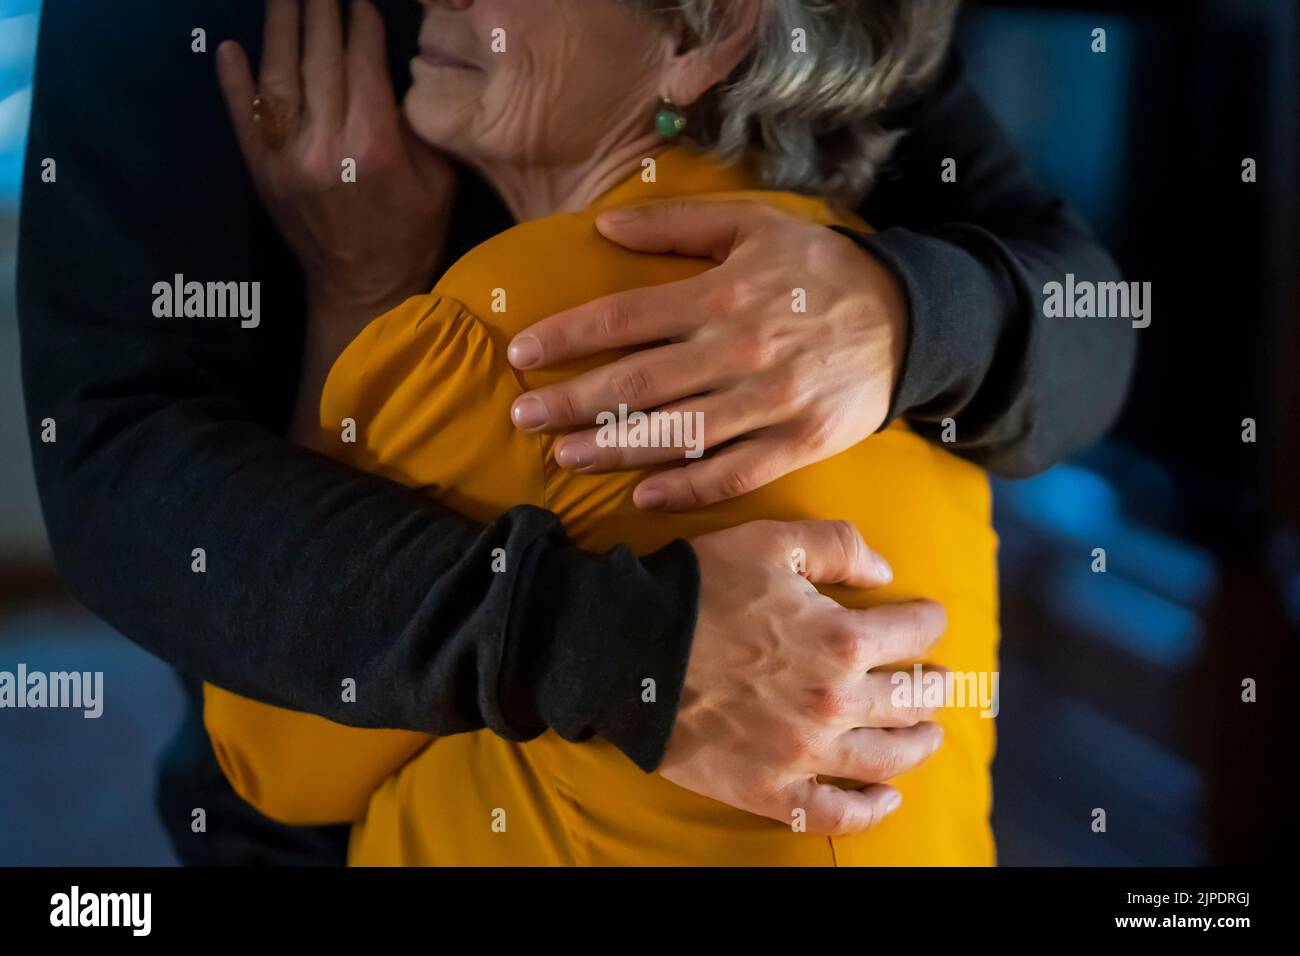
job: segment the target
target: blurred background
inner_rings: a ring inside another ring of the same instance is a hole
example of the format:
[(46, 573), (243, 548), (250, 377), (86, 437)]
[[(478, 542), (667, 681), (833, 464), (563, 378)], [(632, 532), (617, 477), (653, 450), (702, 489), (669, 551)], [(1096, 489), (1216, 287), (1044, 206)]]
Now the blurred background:
[[(995, 500), (1001, 551), (1004, 636), (994, 821), (1003, 864), (1162, 865), (1280, 861), (1295, 849), (1295, 815), (1282, 790), (1297, 748), (1281, 715), (1300, 630), (1300, 250), (1297, 246), (1297, 14), (1295, 0), (1126, 0), (1112, 3), (967, 2), (958, 39), (972, 80), (1046, 182), (1083, 212), (1133, 280), (1153, 283), (1154, 322), (1139, 333), (1141, 354), (1134, 389), (1121, 423), (1103, 444), (1031, 481), (996, 483)], [(0, 670), (103, 670), (115, 704), (88, 725), (78, 711), (0, 711), (0, 865), (149, 865), (175, 862), (153, 809), (153, 764), (183, 712), (173, 672), (85, 613), (63, 594), (49, 556), (31, 472), (13, 305), (13, 259), (39, 0), (0, 0)], [(1242, 703), (1242, 680), (1258, 681), (1259, 703)], [(1256, 159), (1258, 183), (1242, 183), (1241, 163)], [(1107, 810), (1107, 833), (1092, 832), (1093, 808)], [(1091, 52), (1091, 33), (1106, 29), (1106, 53)], [(1241, 441), (1244, 418), (1256, 420), (1258, 441)], [(1092, 572), (1094, 548), (1106, 549), (1106, 573)]]

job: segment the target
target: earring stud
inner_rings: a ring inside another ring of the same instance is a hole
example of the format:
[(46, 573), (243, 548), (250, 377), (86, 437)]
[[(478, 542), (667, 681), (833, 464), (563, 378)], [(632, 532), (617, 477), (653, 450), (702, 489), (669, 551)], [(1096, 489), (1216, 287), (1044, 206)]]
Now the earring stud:
[(655, 117), (655, 125), (658, 133), (664, 140), (673, 140), (686, 128), (687, 120), (676, 108), (670, 100), (664, 98)]

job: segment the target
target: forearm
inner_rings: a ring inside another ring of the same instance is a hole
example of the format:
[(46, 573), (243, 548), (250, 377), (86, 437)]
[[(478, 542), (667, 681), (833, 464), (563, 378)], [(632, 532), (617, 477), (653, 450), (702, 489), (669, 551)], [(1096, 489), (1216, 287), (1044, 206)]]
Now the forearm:
[(398, 302), (392, 302), (372, 308), (334, 305), (309, 290), (307, 297), (308, 314), (302, 352), (299, 380), (287, 435), (290, 441), (316, 451), (322, 451), (320, 407), (320, 399), (331, 368), (348, 344), (372, 317), (382, 314)]
[[(114, 423), (100, 448), (65, 426), (59, 447), (35, 446), (38, 480), (54, 552), (70, 591), (134, 641), (183, 670), (246, 695), (362, 726), (396, 726), (430, 730), (459, 721), (473, 723), (472, 702), (455, 702), (448, 686), (436, 687), (441, 635), (435, 625), (436, 611), (449, 600), (436, 589), (462, 575), (483, 546), (523, 547), (547, 530), (537, 525), (479, 531), (402, 488), (348, 471), (312, 453), (294, 449), (256, 425), (224, 417), (218, 401), (176, 400), (130, 422)], [(358, 681), (357, 704), (344, 706), (339, 683), (348, 677)]]
[(304, 353), (301, 378), (289, 424), (287, 439), (302, 447), (318, 452), (322, 450), (319, 399), (333, 359), (310, 347)]
[[(960, 60), (954, 55), (931, 93), (902, 111), (896, 122), (910, 130), (863, 214), (880, 232), (858, 240), (893, 270), (909, 300), (911, 331), (889, 418), (904, 417), (921, 433), (1004, 476), (1022, 476), (1040, 471), (1097, 440), (1119, 413), (1136, 355), (1136, 332), (1122, 318), (1062, 319), (1043, 315), (1043, 286), (1073, 273), (1078, 280), (1119, 281), (1119, 268), (1076, 214), (1038, 183), (1018, 151), (963, 76)], [(953, 181), (943, 179), (945, 168), (953, 170)]]
[[(600, 733), (651, 766), (666, 743), (672, 708), (636, 708), (608, 700), (608, 680), (583, 681), (582, 661), (596, 654), (610, 670), (631, 659), (669, 677), (684, 669), (694, 616), (693, 558), (683, 545), (641, 562), (630, 554), (584, 555), (569, 546), (553, 514), (533, 508), (514, 509), (485, 529), (449, 513), (419, 493), (344, 468), (309, 452), (293, 449), (255, 425), (222, 419), (219, 408), (205, 401), (176, 401), (121, 429), (93, 451), (73, 429), (61, 436), (62, 448), (83, 447), (68, 457), (55, 445), (36, 445), (38, 474), (52, 543), (67, 585), (84, 603), (134, 640), (179, 668), (238, 693), (355, 726), (394, 727), (444, 735), (486, 727), (519, 740), (556, 725), (575, 738)], [(510, 558), (508, 572), (494, 573), (493, 551), (500, 547)], [(343, 681), (356, 680), (356, 702), (344, 701)], [(617, 581), (618, 606), (599, 593)], [(672, 614), (645, 615), (646, 606), (672, 608)]]
[(1043, 225), (1033, 237), (997, 236), (976, 226), (949, 226), (926, 233), (897, 229), (861, 239), (865, 247), (892, 267), (906, 293), (911, 317), (908, 345), (889, 418), (905, 417), (918, 432), (1001, 475), (1020, 478), (1041, 471), (1096, 442), (1119, 414), (1135, 359), (1137, 334), (1125, 318), (1062, 319), (1044, 316), (1042, 287), (1071, 273), (1080, 281), (1120, 281), (1119, 269), (1063, 208), (1060, 223)]

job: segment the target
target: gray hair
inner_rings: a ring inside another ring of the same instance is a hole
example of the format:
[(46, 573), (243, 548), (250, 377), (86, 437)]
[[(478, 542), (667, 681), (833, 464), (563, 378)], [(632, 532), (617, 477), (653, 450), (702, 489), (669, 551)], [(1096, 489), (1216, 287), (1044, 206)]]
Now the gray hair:
[[(947, 50), (958, 0), (755, 0), (763, 5), (754, 49), (726, 81), (713, 89), (690, 112), (689, 139), (728, 162), (752, 152), (767, 186), (815, 195), (849, 207), (859, 204), (873, 188), (878, 170), (903, 134), (883, 127), (884, 112), (917, 91), (940, 65)], [(707, 45), (726, 33), (727, 11), (736, 0), (632, 0), (642, 9), (671, 18), (695, 42)], [(802, 30), (807, 52), (795, 52), (796, 30)]]

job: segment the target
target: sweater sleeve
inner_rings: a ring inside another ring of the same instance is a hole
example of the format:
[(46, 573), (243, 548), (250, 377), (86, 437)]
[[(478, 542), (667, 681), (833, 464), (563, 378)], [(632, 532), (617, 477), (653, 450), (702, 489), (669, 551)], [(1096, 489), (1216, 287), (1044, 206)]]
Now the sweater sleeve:
[[(1120, 412), (1135, 361), (1136, 335), (1129, 322), (1120, 318), (1064, 319), (1043, 316), (1043, 286), (1073, 273), (1078, 281), (1119, 281), (1118, 267), (1075, 212), (1042, 187), (963, 75), (960, 59), (953, 53), (933, 88), (890, 120), (908, 132), (862, 214), (879, 232), (852, 236), (894, 271), (910, 305), (910, 338), (887, 422), (902, 416), (924, 436), (939, 442), (947, 418), (955, 422), (955, 441), (944, 446), (1002, 476), (1019, 477), (1039, 472), (1097, 440)], [(955, 181), (945, 183), (941, 176), (946, 159), (955, 161)]]

